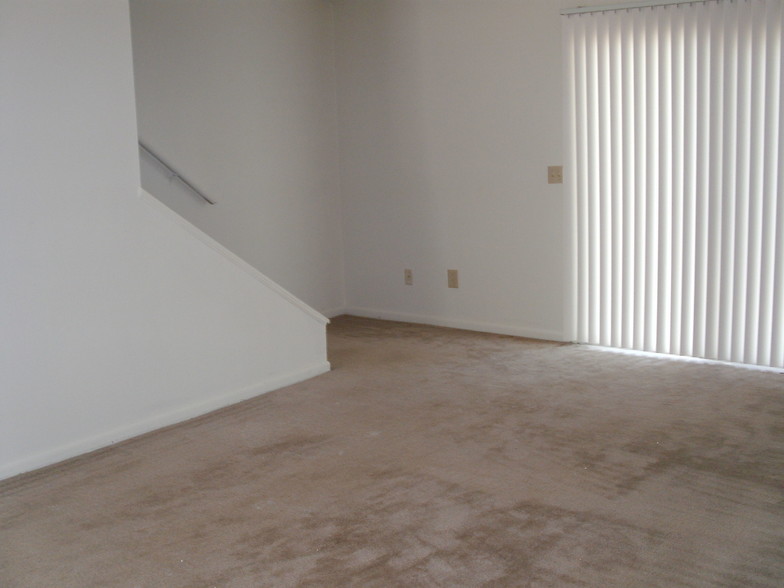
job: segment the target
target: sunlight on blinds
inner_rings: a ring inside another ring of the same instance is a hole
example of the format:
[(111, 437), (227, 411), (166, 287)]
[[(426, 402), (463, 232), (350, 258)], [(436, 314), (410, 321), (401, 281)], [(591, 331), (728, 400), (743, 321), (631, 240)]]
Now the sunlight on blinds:
[(571, 196), (573, 243), (573, 339), (586, 343), (779, 367), (784, 367), (784, 199), (782, 105), (782, 30), (784, 26), (784, 3), (780, 0), (718, 0), (701, 3), (638, 8), (563, 16), (567, 122), (570, 138), (567, 180)]

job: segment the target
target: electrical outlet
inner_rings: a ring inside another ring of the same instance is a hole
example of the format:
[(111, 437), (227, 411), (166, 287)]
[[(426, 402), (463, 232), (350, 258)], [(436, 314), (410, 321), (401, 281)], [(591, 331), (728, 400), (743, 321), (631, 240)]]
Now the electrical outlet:
[(563, 166), (557, 165), (559, 166), (548, 166), (548, 184), (563, 184)]
[(404, 279), (405, 285), (413, 285), (413, 274), (411, 269), (405, 269), (404, 272)]
[(448, 278), (448, 288), (459, 288), (458, 275), (458, 270), (454, 269), (447, 270)]

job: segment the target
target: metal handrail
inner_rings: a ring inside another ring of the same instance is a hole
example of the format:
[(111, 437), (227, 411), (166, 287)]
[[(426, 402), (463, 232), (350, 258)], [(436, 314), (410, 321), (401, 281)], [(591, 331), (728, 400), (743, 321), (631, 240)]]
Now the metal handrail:
[(214, 205), (216, 203), (208, 197), (183, 177), (170, 165), (143, 143), (140, 140), (138, 143), (140, 148), (151, 157), (168, 170), (171, 178), (176, 178), (181, 182), (195, 194), (197, 195), (210, 205)]

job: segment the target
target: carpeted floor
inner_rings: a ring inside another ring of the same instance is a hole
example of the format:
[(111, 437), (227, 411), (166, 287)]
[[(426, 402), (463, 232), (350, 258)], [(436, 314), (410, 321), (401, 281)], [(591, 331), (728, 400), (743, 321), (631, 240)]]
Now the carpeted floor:
[(332, 373), (65, 463), (0, 484), (0, 587), (55, 587), (516, 586), (767, 586), (784, 587), (784, 375), (741, 368), (625, 355), (586, 348), (424, 326), (340, 317), (329, 328)]

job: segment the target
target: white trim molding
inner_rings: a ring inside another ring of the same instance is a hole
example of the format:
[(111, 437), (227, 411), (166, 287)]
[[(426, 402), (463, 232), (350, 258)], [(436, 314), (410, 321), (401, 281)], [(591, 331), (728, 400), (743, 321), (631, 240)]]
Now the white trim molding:
[(446, 327), (481, 332), (560, 342), (565, 341), (563, 333), (552, 330), (520, 326), (491, 323), (443, 317), (388, 311), (359, 307), (350, 307), (345, 310), (345, 314), (362, 317)]
[(133, 423), (61, 446), (12, 462), (0, 465), (0, 480), (44, 467), (53, 466), (61, 462), (153, 431), (165, 427), (177, 424), (208, 413), (323, 374), (331, 370), (330, 362), (324, 361), (290, 373), (275, 375), (261, 382), (245, 388), (228, 392)]

